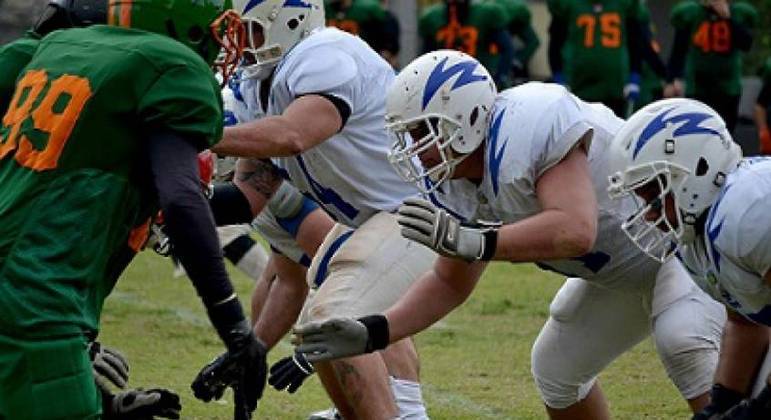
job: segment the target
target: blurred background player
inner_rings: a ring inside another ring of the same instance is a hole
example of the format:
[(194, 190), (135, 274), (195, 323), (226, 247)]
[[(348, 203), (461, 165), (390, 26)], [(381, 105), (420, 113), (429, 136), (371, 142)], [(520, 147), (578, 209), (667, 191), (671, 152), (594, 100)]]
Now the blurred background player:
[(671, 11), (671, 24), (675, 31), (668, 67), (668, 83), (664, 93), (665, 97), (685, 96), (700, 100), (714, 109), (726, 122), (729, 132), (733, 132), (738, 120), (738, 110), (741, 93), (741, 84), (743, 53), (749, 51), (753, 41), (753, 30), (758, 19), (757, 12), (751, 4), (743, 1), (719, 0), (686, 0), (677, 4)]
[(645, 0), (641, 0), (638, 17), (641, 29), (641, 72), (640, 93), (638, 98), (633, 102), (633, 110), (628, 109), (624, 116), (627, 117), (631, 116), (631, 111), (639, 109), (648, 104), (663, 97), (663, 88), (667, 70), (665, 65), (660, 56), (660, 46), (656, 39), (656, 30), (655, 26), (651, 20), (650, 11)]
[[(511, 71), (507, 78), (503, 80), (499, 83), (499, 88), (503, 88), (522, 83), (530, 78), (529, 69), (529, 63), (538, 48), (540, 41), (532, 25), (531, 17), (531, 13), (526, 4), (521, 0), (485, 0), (492, 1), (499, 5), (505, 10), (508, 21), (506, 28), (509, 33), (513, 38), (514, 44), (514, 56), (512, 60)], [(497, 59), (501, 56), (499, 54), (492, 54), (488, 68), (498, 69)]]
[(757, 129), (759, 141), (759, 147), (760, 153), (764, 155), (771, 155), (771, 133), (768, 126), (771, 125), (769, 110), (771, 110), (771, 57), (769, 57), (761, 71), (762, 83), (762, 87), (755, 104), (754, 109), (754, 119)]
[(359, 36), (395, 68), (397, 67), (397, 57), (399, 50), (399, 25), (394, 15), (383, 7), (379, 0), (325, 0), (324, 3), (327, 26), (332, 26), (355, 35)]
[(586, 101), (603, 103), (610, 108), (620, 117), (625, 117), (627, 101), (633, 102), (638, 99), (640, 88), (641, 38), (641, 26), (637, 17), (640, 9), (639, 0), (548, 0), (548, 7), (552, 17), (549, 29), (550, 36), (548, 54), (553, 81), (567, 86), (573, 94)]
[(507, 30), (509, 20), (507, 11), (495, 1), (445, 0), (425, 9), (419, 18), (418, 29), (422, 44), (422, 52), (428, 52), (440, 49), (451, 49), (458, 50), (477, 58), (489, 70), (497, 84), (507, 87), (514, 56), (514, 49), (511, 37)]

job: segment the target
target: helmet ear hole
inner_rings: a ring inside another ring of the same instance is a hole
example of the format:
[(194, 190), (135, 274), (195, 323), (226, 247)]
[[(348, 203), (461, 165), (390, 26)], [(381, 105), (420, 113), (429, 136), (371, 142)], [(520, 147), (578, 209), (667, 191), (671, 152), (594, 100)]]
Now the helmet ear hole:
[(704, 157), (700, 157), (698, 162), (697, 165), (695, 173), (696, 176), (703, 176), (707, 173), (709, 169), (709, 165), (707, 161)]
[(469, 119), (470, 126), (474, 126), (478, 118), (479, 112), (479, 107), (477, 106), (476, 108), (475, 106), (471, 113)]
[(290, 19), (287, 23), (287, 27), (291, 30), (295, 30), (299, 25), (300, 24), (300, 20), (293, 18), (294, 19)]
[(196, 25), (191, 27), (190, 28), (187, 35), (190, 42), (196, 44), (200, 43), (204, 39), (205, 33), (201, 27)]

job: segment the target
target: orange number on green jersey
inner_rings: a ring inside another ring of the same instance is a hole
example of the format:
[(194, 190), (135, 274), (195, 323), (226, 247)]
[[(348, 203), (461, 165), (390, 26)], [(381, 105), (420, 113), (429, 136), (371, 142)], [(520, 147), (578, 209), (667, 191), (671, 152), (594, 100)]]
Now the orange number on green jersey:
[(728, 23), (724, 20), (713, 22), (703, 21), (693, 36), (693, 44), (700, 48), (705, 53), (713, 52), (722, 53), (730, 52), (731, 46), (731, 32)]
[[(601, 38), (599, 43), (606, 48), (617, 48), (621, 46), (621, 20), (619, 14), (615, 12), (607, 12), (599, 15), (600, 29)], [(597, 23), (597, 17), (592, 14), (582, 14), (577, 17), (576, 25), (580, 28), (584, 28), (584, 47), (589, 48), (593, 48), (595, 43), (595, 30)]]
[[(92, 95), (90, 84), (87, 79), (72, 75), (64, 75), (51, 82), (48, 91), (37, 105), (35, 103), (48, 82), (48, 78), (44, 70), (31, 70), (18, 82), (8, 110), (2, 120), (3, 126), (10, 129), (0, 145), (0, 159), (6, 157), (11, 151), (16, 150), (15, 157), (19, 164), (36, 171), (55, 169), (64, 147), (83, 108)], [(35, 129), (48, 134), (48, 139), (44, 149), (37, 150), (27, 137), (20, 133), (21, 127), (30, 116)]]

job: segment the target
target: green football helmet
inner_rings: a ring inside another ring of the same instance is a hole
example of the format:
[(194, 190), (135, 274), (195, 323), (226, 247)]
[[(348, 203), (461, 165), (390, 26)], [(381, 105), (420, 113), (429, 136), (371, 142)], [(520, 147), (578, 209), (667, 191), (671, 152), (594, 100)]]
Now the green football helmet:
[(238, 63), (244, 42), (243, 29), (238, 13), (232, 10), (232, 0), (110, 0), (107, 17), (108, 25), (139, 29), (166, 35), (186, 45), (203, 57), (205, 61), (211, 65), (216, 61), (219, 66), (233, 66)]

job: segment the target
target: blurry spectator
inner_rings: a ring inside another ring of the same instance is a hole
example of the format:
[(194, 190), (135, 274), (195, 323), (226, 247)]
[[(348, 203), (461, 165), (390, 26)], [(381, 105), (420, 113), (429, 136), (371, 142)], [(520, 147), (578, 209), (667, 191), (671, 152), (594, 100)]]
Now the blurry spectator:
[(0, 45), (7, 43), (20, 37), (28, 29), (34, 24), (40, 14), (47, 4), (47, 1), (13, 0), (0, 0)]
[[(536, 51), (540, 43), (539, 39), (532, 26), (531, 21), (531, 14), (526, 4), (521, 0), (490, 0), (499, 5), (506, 11), (508, 20), (506, 27), (511, 36), (515, 38), (516, 43), (514, 44), (515, 50), (511, 68), (511, 73), (509, 78), (512, 85), (519, 84), (529, 79), (529, 74), (528, 63)], [(497, 68), (497, 54), (491, 60), (491, 67)]]
[(760, 146), (760, 153), (766, 155), (771, 155), (771, 134), (769, 131), (769, 109), (771, 109), (771, 57), (769, 57), (761, 71), (763, 84), (759, 95), (756, 101), (754, 115), (757, 128)]
[(419, 33), (423, 42), (423, 53), (439, 49), (455, 49), (475, 57), (489, 70), (499, 87), (507, 86), (514, 53), (511, 37), (505, 28), (508, 23), (507, 13), (502, 7), (491, 1), (446, 0), (429, 7), (423, 12), (419, 20)]
[(637, 17), (639, 10), (639, 0), (548, 0), (548, 6), (552, 16), (550, 27), (549, 59), (554, 81), (568, 86), (574, 94), (587, 101), (602, 102), (620, 116), (624, 117), (629, 107), (638, 99), (640, 90), (641, 27)]
[[(741, 93), (742, 53), (749, 50), (753, 41), (752, 31), (758, 19), (757, 13), (754, 7), (743, 1), (730, 2), (726, 0), (687, 0), (681, 2), (674, 7), (671, 14), (671, 22), (676, 32), (669, 64), (668, 84), (664, 92), (667, 97), (684, 95), (699, 100), (709, 105), (723, 117), (729, 130), (733, 131), (738, 118), (738, 109)], [(685, 89), (681, 80), (685, 74)]]
[[(666, 67), (660, 56), (660, 46), (655, 38), (655, 28), (650, 17), (650, 12), (645, 1), (641, 1), (638, 17), (641, 25), (642, 35), (641, 54), (642, 52), (641, 76), (640, 95), (638, 99), (634, 104), (634, 110), (637, 110), (654, 101), (662, 98), (664, 82), (666, 78)], [(630, 114), (628, 111), (626, 117)]]
[(396, 59), (399, 49), (399, 26), (394, 16), (384, 8), (378, 0), (325, 0), (325, 9), (327, 26), (333, 26), (345, 31), (359, 36), (386, 59), (392, 66), (396, 67)]

